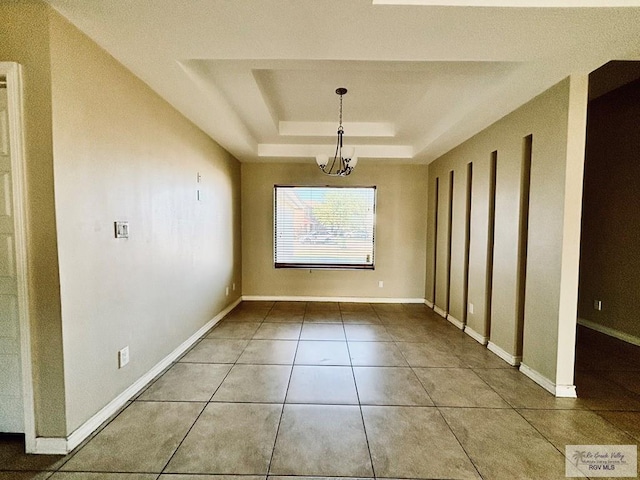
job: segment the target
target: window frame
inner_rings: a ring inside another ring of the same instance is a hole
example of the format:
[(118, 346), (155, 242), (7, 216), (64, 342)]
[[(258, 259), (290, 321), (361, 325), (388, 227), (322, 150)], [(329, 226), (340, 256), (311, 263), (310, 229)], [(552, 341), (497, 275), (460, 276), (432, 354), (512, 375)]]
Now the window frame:
[[(376, 232), (377, 222), (376, 218), (377, 210), (377, 186), (373, 185), (307, 185), (275, 184), (273, 188), (273, 219), (272, 223), (273, 231), (273, 264), (275, 269), (297, 269), (320, 270), (375, 270), (376, 257), (375, 253), (376, 247)], [(372, 226), (371, 249), (371, 263), (338, 263), (288, 262), (277, 262), (277, 226), (278, 222), (277, 209), (277, 201), (278, 189), (288, 189), (300, 188), (340, 190), (341, 189), (365, 189), (373, 191), (373, 213)]]

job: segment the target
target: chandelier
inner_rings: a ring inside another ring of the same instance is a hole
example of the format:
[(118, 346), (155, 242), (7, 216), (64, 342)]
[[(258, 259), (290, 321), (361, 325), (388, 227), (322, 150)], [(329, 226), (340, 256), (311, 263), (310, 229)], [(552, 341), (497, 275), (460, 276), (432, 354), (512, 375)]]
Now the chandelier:
[(337, 132), (337, 139), (336, 150), (332, 161), (327, 154), (321, 154), (316, 156), (316, 161), (319, 167), (325, 175), (336, 176), (346, 176), (351, 174), (357, 163), (358, 158), (354, 156), (354, 147), (345, 147), (343, 151), (343, 140), (344, 130), (342, 124), (343, 97), (347, 92), (346, 88), (340, 87), (335, 91), (340, 97), (339, 124)]

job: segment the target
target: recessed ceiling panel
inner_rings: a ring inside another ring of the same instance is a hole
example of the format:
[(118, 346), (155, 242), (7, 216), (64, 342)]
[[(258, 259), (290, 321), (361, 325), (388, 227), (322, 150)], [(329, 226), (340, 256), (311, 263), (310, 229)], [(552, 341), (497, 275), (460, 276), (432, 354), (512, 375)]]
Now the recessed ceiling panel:
[(261, 150), (304, 159), (320, 147), (333, 148), (338, 117), (337, 86), (350, 89), (344, 99), (345, 140), (373, 158), (390, 158), (429, 162), (570, 75), (590, 73), (611, 59), (636, 60), (640, 54), (640, 0), (292, 0), (191, 0), (182, 3), (174, 0), (130, 1), (45, 0), (241, 161), (261, 161)]
[(430, 6), (447, 6), (470, 7), (507, 7), (530, 8), (568, 8), (591, 7), (637, 7), (640, 3), (638, 0), (372, 0), (373, 5), (397, 5)]
[(430, 137), (450, 126), (452, 120), (474, 108), (496, 84), (502, 84), (519, 64), (511, 62), (406, 62), (354, 61), (267, 61), (192, 60), (185, 63), (204, 77), (203, 81), (219, 91), (254, 136), (254, 141), (259, 145), (258, 156), (279, 154), (286, 157), (308, 155), (309, 139), (329, 145), (334, 144), (339, 118), (339, 96), (334, 92), (339, 86), (349, 89), (343, 98), (343, 123), (347, 141), (359, 147), (360, 156), (369, 151), (372, 156), (395, 156), (399, 150), (403, 158)]

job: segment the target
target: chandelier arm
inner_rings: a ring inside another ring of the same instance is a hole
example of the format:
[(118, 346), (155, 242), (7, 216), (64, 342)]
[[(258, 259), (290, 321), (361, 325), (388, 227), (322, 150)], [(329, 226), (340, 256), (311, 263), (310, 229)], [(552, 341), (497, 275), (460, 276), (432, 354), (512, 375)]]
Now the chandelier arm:
[(334, 169), (337, 158), (338, 153), (339, 149), (339, 139), (336, 146), (336, 153), (335, 153), (332, 161), (331, 166), (325, 173), (330, 174), (332, 174)]

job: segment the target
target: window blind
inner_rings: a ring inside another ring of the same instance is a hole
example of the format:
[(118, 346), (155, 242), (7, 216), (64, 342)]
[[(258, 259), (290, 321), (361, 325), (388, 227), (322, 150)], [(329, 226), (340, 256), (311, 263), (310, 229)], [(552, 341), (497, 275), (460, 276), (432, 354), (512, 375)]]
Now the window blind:
[(374, 244), (376, 187), (329, 187), (283, 186), (275, 185), (274, 190), (274, 265), (278, 268), (374, 269)]

